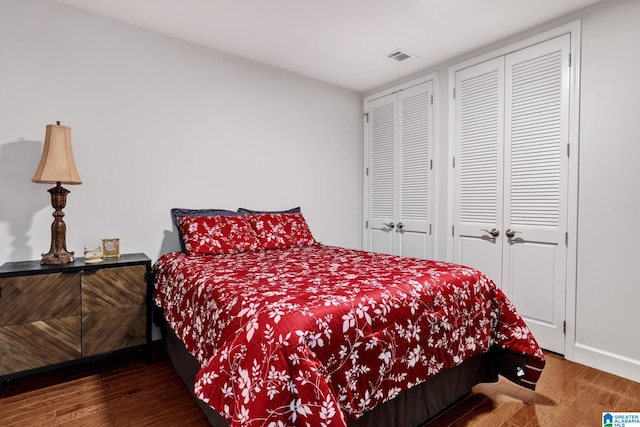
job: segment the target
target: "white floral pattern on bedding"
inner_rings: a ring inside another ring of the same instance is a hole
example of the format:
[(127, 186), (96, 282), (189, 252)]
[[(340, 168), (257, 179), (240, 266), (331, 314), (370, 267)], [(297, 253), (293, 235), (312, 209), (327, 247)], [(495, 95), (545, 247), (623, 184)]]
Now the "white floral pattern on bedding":
[(196, 378), (195, 393), (228, 420), (231, 426), (343, 426), (368, 410), (435, 375), (493, 347), (512, 352), (525, 360), (517, 373), (506, 367), (504, 373), (515, 382), (533, 389), (544, 365), (543, 353), (515, 308), (491, 280), (477, 270), (449, 263), (398, 257), (321, 245), (193, 258), (179, 253), (166, 254), (155, 263), (156, 284), (155, 303), (163, 308), (169, 324), (203, 366)]

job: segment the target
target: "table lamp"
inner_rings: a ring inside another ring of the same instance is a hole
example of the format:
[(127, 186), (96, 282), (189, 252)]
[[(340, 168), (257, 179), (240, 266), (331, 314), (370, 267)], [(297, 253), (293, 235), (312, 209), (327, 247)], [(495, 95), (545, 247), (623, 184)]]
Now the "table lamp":
[(50, 124), (46, 126), (46, 132), (42, 156), (38, 167), (32, 179), (35, 183), (53, 183), (57, 185), (47, 191), (51, 194), (51, 203), (54, 210), (53, 216), (54, 220), (51, 227), (51, 246), (49, 252), (42, 254), (41, 264), (62, 264), (74, 262), (74, 252), (68, 252), (66, 248), (66, 226), (63, 220), (64, 214), (62, 210), (66, 204), (66, 197), (70, 191), (62, 187), (61, 184), (82, 184), (81, 179), (76, 168), (72, 151), (70, 127), (60, 125), (59, 121), (54, 125)]

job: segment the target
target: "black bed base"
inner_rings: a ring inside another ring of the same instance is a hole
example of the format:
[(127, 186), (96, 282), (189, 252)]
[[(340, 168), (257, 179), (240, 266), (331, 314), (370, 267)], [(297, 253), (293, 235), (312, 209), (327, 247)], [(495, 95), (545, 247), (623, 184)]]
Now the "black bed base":
[[(374, 408), (349, 424), (349, 427), (385, 427), (392, 426), (415, 427), (424, 425), (460, 399), (468, 394), (473, 386), (482, 382), (494, 382), (498, 380), (498, 375), (493, 362), (493, 358), (491, 354), (476, 355), (456, 367), (443, 372), (421, 384), (410, 389), (391, 400)], [(193, 396), (193, 388), (196, 374), (200, 368), (199, 363), (188, 351), (170, 327), (166, 325), (162, 316), (162, 331), (166, 350), (178, 374)], [(229, 427), (227, 421), (213, 409), (199, 399), (193, 397), (213, 427)], [(156, 323), (160, 323), (160, 316), (156, 315)]]

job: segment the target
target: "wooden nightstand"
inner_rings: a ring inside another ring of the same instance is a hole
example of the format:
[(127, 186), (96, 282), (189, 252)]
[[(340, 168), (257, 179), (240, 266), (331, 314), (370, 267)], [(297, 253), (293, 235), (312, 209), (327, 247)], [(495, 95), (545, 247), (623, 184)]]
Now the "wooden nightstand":
[(39, 261), (9, 262), (0, 266), (0, 381), (48, 369), (60, 365), (108, 354), (117, 350), (139, 348), (144, 350), (147, 361), (151, 363), (151, 261), (145, 254), (123, 254), (119, 259), (108, 260), (95, 264), (86, 264), (83, 258), (79, 258), (73, 263), (62, 265), (41, 265)]

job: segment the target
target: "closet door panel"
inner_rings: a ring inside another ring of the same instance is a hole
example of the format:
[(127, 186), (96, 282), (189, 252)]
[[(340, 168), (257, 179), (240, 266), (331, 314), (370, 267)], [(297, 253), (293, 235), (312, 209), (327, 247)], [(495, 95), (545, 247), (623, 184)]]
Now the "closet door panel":
[(369, 249), (376, 252), (393, 254), (393, 245), (395, 230), (394, 215), (395, 217), (394, 206), (395, 196), (394, 179), (396, 168), (395, 142), (397, 129), (396, 122), (396, 94), (392, 94), (369, 102), (369, 111), (371, 124), (369, 128), (370, 159), (369, 184), (369, 226), (366, 231), (369, 235)]
[(504, 281), (513, 284), (529, 283), (533, 286), (513, 286), (510, 293), (510, 298), (512, 302), (523, 309), (518, 309), (519, 313), (527, 318), (527, 323), (531, 324), (530, 319), (548, 319), (553, 318), (554, 304), (550, 304), (546, 296), (554, 292), (556, 271), (554, 267), (558, 249), (557, 245), (542, 242), (528, 241), (513, 244), (514, 248), (510, 253), (510, 263), (507, 267), (507, 272)]
[(564, 353), (564, 341), (563, 322), (565, 318), (566, 256), (565, 233), (567, 229), (568, 154), (569, 92), (569, 63), (570, 35), (565, 35), (508, 55), (505, 59), (506, 82), (505, 147), (505, 238), (503, 242), (504, 263), (503, 272), (503, 288), (536, 336), (548, 350)]
[(455, 137), (456, 142), (455, 163), (454, 262), (474, 267), (490, 276), (499, 286), (501, 280), (502, 256), (501, 235), (502, 231), (502, 221), (504, 117), (504, 59), (500, 57), (456, 72), (455, 127)]
[(397, 240), (400, 247), (400, 252), (398, 255), (417, 258), (426, 259), (432, 258), (431, 254), (428, 252), (427, 243), (428, 236), (424, 233), (420, 232), (398, 232)]
[(433, 137), (433, 117), (431, 100), (432, 96), (432, 82), (427, 82), (398, 92), (399, 140), (398, 167), (399, 171), (398, 175), (399, 185), (396, 204), (398, 208), (396, 230), (396, 244), (395, 253), (400, 255), (424, 258), (430, 257), (428, 241), (433, 208), (430, 203), (432, 190), (431, 165)]

